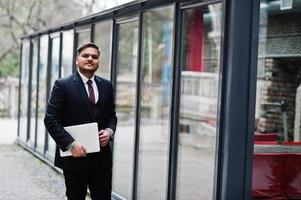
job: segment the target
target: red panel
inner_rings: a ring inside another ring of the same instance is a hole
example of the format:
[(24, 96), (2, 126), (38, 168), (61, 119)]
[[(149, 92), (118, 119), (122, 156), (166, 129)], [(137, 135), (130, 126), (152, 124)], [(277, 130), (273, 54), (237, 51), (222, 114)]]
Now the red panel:
[(262, 134), (256, 133), (254, 136), (254, 141), (276, 141), (277, 139), (277, 133)]
[(285, 183), (284, 192), (289, 199), (301, 199), (301, 154), (291, 154), (288, 160), (288, 166), (286, 175), (286, 179)]
[(296, 146), (301, 145), (301, 142), (285, 141), (280, 144), (287, 145), (298, 145)]
[(195, 71), (200, 72), (204, 71), (204, 65), (203, 61), (204, 57), (204, 31), (203, 12), (201, 7), (193, 12), (189, 21), (188, 28), (188, 33), (187, 60), (188, 70), (191, 71)]
[(252, 198), (262, 198), (260, 199), (267, 198), (278, 199), (283, 197), (283, 195), (284, 173), (286, 169), (286, 162), (288, 158), (288, 154), (270, 153), (258, 153), (254, 154), (253, 161), (253, 170), (252, 193)]
[(257, 145), (276, 145), (279, 143), (276, 141), (255, 141), (254, 143)]

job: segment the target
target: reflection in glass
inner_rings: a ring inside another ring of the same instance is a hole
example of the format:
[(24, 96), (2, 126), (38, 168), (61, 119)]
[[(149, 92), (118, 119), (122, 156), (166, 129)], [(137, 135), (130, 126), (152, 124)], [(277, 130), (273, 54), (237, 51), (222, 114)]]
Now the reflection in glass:
[(276, 199), (285, 197), (287, 199), (300, 199), (301, 195), (301, 175), (300, 164), (301, 159), (300, 155), (301, 149), (301, 56), (301, 1), (291, 1), (291, 8), (287, 9), (284, 7), (289, 5), (289, 1), (261, 0), (260, 7), (259, 29), (258, 52), (257, 86), (256, 103), (254, 149), (252, 187), (252, 199)]
[(97, 44), (100, 50), (100, 65), (97, 71), (96, 70), (96, 74), (106, 79), (110, 80), (111, 62), (111, 50), (112, 30), (112, 21), (110, 20), (106, 20), (108, 21), (103, 21), (96, 24), (95, 27), (95, 44)]
[(38, 116), (37, 133), (37, 150), (41, 153), (43, 153), (44, 149), (45, 139), (45, 134), (46, 132), (43, 119), (44, 119), (46, 108), (46, 87), (47, 67), (48, 47), (48, 35), (45, 35), (40, 38), (40, 53), (39, 74), (39, 80), (38, 101), (38, 113), (37, 118)]
[(214, 4), (212, 5), (204, 6), (185, 10), (183, 15), (181, 65), (182, 69), (181, 76), (180, 116), (179, 133), (179, 144), (177, 195), (177, 199), (212, 199), (214, 171), (215, 147), (216, 135), (218, 88), (218, 80), (220, 49), (221, 27), (221, 4)]
[(141, 92), (141, 106), (140, 135), (139, 156), (138, 189), (138, 199), (165, 199), (167, 184), (168, 142), (169, 141), (170, 113), (170, 109), (172, 73), (172, 64), (173, 16), (173, 7), (167, 7), (146, 12), (144, 18), (144, 27), (143, 60)]
[(31, 106), (30, 110), (31, 110), (30, 129), (30, 137), (28, 141), (28, 146), (29, 144), (32, 148), (33, 147), (35, 140), (36, 121), (36, 109), (37, 85), (37, 69), (38, 51), (38, 43), (37, 39), (32, 41), (33, 45), (33, 51), (32, 64), (32, 68), (31, 93), (31, 98), (30, 96), (31, 102)]
[(73, 66), (72, 67), (73, 59), (73, 49), (74, 31), (72, 30), (70, 30), (68, 31), (63, 32), (62, 56), (62, 57), (61, 76), (64, 77), (68, 76), (72, 74), (72, 70)]
[(117, 73), (116, 96), (116, 111), (118, 119), (118, 125), (116, 133), (114, 137), (114, 147), (113, 186), (113, 190), (128, 199), (131, 199), (132, 177), (134, 145), (135, 121), (135, 109), (136, 87), (137, 56), (138, 23), (137, 20), (119, 25), (118, 51), (117, 60)]
[(21, 80), (21, 84), (20, 107), (20, 132), (19, 139), (24, 142), (26, 142), (27, 132), (27, 113), (28, 95), (27, 95), (29, 91), (28, 91), (29, 71), (29, 58), (30, 44), (28, 40), (26, 40), (23, 42), (22, 53), (22, 63)]
[[(51, 62), (51, 78), (50, 87), (52, 91), (54, 84), (54, 83), (59, 77), (59, 54), (60, 42), (60, 38), (58, 37), (54, 37), (56, 38), (52, 38), (52, 45)], [(54, 157), (56, 145), (54, 141), (51, 137), (49, 137), (48, 150), (48, 154), (49, 154)]]
[[(300, 104), (298, 100), (299, 92), (298, 91), (301, 81), (299, 69), (301, 61), (301, 38), (300, 34), (301, 28), (301, 22), (296, 21), (301, 12), (301, 3), (298, 1), (294, 1), (292, 9), (282, 10), (281, 5), (279, 1), (270, 0), (268, 1), (261, 1), (259, 28), (258, 70), (259, 72), (257, 82), (256, 118), (257, 124), (256, 130), (261, 133), (277, 133), (280, 140), (290, 140), (300, 141), (301, 126), (299, 110)], [(282, 110), (276, 105), (272, 108), (273, 104), (279, 103), (283, 100), (287, 106), (285, 110), (287, 114), (286, 122), (283, 121), (284, 110)]]
[(78, 47), (84, 43), (92, 41), (91, 40), (91, 34), (90, 29), (84, 29), (86, 30), (81, 30), (77, 32), (78, 38), (78, 43), (77, 47)]

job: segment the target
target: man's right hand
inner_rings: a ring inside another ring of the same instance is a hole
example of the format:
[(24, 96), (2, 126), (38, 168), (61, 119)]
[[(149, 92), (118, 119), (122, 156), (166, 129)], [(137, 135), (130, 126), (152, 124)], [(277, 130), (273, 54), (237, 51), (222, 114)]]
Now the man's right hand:
[(71, 153), (73, 157), (85, 157), (87, 155), (87, 151), (84, 146), (83, 146), (79, 144), (75, 143), (71, 150)]

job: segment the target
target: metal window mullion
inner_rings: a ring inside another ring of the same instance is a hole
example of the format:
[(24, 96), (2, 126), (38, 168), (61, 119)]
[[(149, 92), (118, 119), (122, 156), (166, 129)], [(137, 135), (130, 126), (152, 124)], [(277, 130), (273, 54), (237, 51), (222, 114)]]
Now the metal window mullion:
[[(50, 84), (52, 73), (51, 75), (52, 61), (52, 44), (53, 39), (49, 37), (51, 36), (49, 34), (48, 41), (48, 53), (47, 66), (47, 70), (46, 87), (46, 100), (45, 105), (47, 109), (47, 102), (50, 96), (50, 89), (51, 91), (50, 85), (52, 84)], [(48, 151), (48, 144), (49, 138), (47, 129), (45, 129), (45, 137), (44, 152), (44, 156), (46, 156), (46, 152)]]
[[(110, 79), (112, 83), (114, 89), (113, 93), (115, 102), (114, 102), (116, 105), (116, 87), (117, 73), (116, 69), (117, 57), (117, 52), (118, 48), (117, 47), (118, 29), (115, 18), (114, 20), (113, 18), (112, 23), (112, 37), (111, 44), (112, 42), (111, 55), (111, 62), (110, 69), (111, 67)], [(111, 143), (112, 155), (113, 157), (114, 155), (114, 139)]]
[(32, 67), (33, 45), (32, 40), (30, 40), (30, 44), (29, 59), (29, 72), (28, 89), (28, 94), (27, 111), (27, 129), (26, 144), (30, 139), (30, 131), (31, 123), (30, 125), (31, 119), (31, 106), (32, 90), (31, 92), (32, 86)]
[(138, 49), (137, 56), (138, 56), (137, 63), (137, 79), (136, 86), (137, 90), (136, 103), (136, 107), (135, 130), (134, 151), (133, 175), (132, 192), (132, 199), (135, 200), (137, 199), (138, 176), (139, 164), (139, 151), (140, 131), (140, 117), (141, 103), (140, 105), (141, 99), (141, 70), (142, 66), (143, 38), (143, 13), (139, 11), (139, 15), (138, 22), (139, 22), (138, 29), (139, 33), (138, 34), (138, 46), (137, 51)]
[(255, 92), (254, 79), (256, 79), (253, 67), (256, 67), (256, 57), (252, 49), (257, 36), (254, 35), (253, 24), (254, 16), (252, 16), (254, 12), (256, 2), (249, 0), (243, 2), (238, 0), (225, 0), (224, 28), (223, 32), (224, 36), (224, 43), (222, 47), (222, 55), (221, 53), (222, 63), (221, 67), (225, 69), (222, 74), (224, 81), (221, 87), (222, 92), (221, 101), (221, 108), (220, 121), (224, 121), (219, 129), (221, 139), (219, 153), (220, 161), (219, 165), (220, 171), (218, 183), (219, 190), (217, 199), (248, 199), (250, 193), (250, 189), (252, 154), (252, 148), (250, 143), (254, 129), (254, 111), (251, 109), (255, 107)]
[(182, 18), (181, 20), (182, 11), (180, 10), (179, 3), (175, 3), (174, 8), (175, 6), (174, 13), (174, 28), (173, 32), (174, 36), (173, 47), (173, 63), (172, 88), (172, 94), (173, 92), (171, 103), (171, 114), (170, 119), (171, 123), (170, 130), (169, 158), (168, 163), (168, 180), (167, 193), (166, 200), (172, 200), (176, 199), (176, 190), (177, 170), (178, 148), (178, 142), (179, 118), (180, 96), (180, 88), (181, 68), (180, 63), (181, 55), (180, 57), (181, 51), (181, 32)]
[(254, 145), (253, 141), (254, 137), (255, 112), (256, 96), (257, 73), (258, 53), (259, 28), (260, 6), (260, 0), (252, 1), (252, 11), (251, 16), (252, 14), (251, 20), (252, 18), (251, 27), (251, 36), (250, 45), (251, 49), (250, 60), (250, 65), (248, 74), (249, 74), (248, 80), (249, 86), (249, 91), (248, 102), (249, 100), (248, 109), (248, 121), (247, 126), (246, 149), (245, 148), (246, 156), (245, 163), (246, 167), (245, 172), (244, 197), (244, 199), (251, 199), (252, 178), (253, 160), (253, 151)]
[[(117, 54), (118, 50), (117, 41), (119, 32), (118, 25), (116, 22), (116, 19), (112, 19), (112, 38), (111, 43), (112, 41), (111, 56), (111, 64), (110, 68), (111, 68), (110, 78), (115, 89), (116, 84), (117, 72), (116, 68), (117, 62)], [(116, 91), (115, 92), (116, 94)]]
[(23, 59), (22, 61), (23, 49), (23, 42), (21, 42), (20, 55), (20, 62), (19, 67), (20, 65), (19, 72), (19, 84), (18, 93), (19, 91), (18, 95), (19, 99), (18, 100), (18, 117), (17, 134), (18, 139), (20, 135), (20, 119), (21, 115), (20, 117), (21, 107), (21, 90), (22, 84), (21, 86), (22, 81), (21, 83), (22, 75), (22, 67)]
[(215, 158), (214, 165), (214, 169), (213, 192), (213, 199), (221, 199), (221, 191), (222, 173), (222, 169), (223, 161), (222, 157), (223, 151), (223, 144), (224, 146), (223, 140), (223, 122), (224, 124), (223, 117), (225, 108), (224, 107), (224, 103), (223, 97), (225, 96), (226, 88), (225, 89), (226, 82), (226, 78), (228, 78), (224, 75), (227, 73), (227, 68), (223, 66), (225, 64), (227, 55), (226, 56), (227, 51), (225, 51), (225, 47), (226, 43), (225, 38), (227, 38), (228, 34), (229, 33), (225, 31), (225, 25), (227, 21), (227, 15), (225, 15), (229, 12), (225, 12), (227, 9), (225, 4), (223, 2), (222, 7), (222, 11), (221, 36), (221, 43), (220, 50), (221, 48), (220, 57), (220, 63), (219, 74), (221, 74), (221, 78), (219, 80), (218, 97), (218, 103), (217, 114), (218, 112), (217, 118), (218, 124), (217, 122), (216, 131), (217, 129), (216, 136)]
[(58, 77), (61, 78), (62, 74), (62, 57), (63, 41), (63, 34), (64, 33), (60, 32), (59, 41), (59, 60), (58, 64), (59, 66), (59, 70), (58, 70), (59, 72)]
[(91, 24), (90, 33), (90, 40), (91, 42), (95, 42), (95, 23), (93, 23)]
[(76, 62), (75, 60), (77, 55), (77, 51), (78, 43), (77, 45), (78, 39), (78, 33), (77, 33), (75, 28), (74, 27), (73, 42), (73, 52), (72, 67), (72, 72), (73, 74), (76, 70)]
[(38, 127), (37, 129), (38, 125), (38, 113), (39, 97), (39, 81), (40, 75), (39, 71), (40, 65), (40, 36), (37, 41), (38, 42), (37, 47), (37, 54), (38, 52), (37, 59), (37, 68), (36, 66), (37, 72), (37, 81), (36, 79), (37, 83), (36, 90), (37, 90), (36, 95), (36, 102), (35, 119), (35, 136), (34, 147), (36, 150), (37, 144)]

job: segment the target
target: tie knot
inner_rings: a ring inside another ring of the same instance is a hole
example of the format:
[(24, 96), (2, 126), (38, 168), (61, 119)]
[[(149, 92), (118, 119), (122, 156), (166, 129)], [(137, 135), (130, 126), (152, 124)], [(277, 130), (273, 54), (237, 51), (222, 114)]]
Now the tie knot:
[(92, 83), (93, 82), (89, 79), (87, 82), (88, 85), (91, 85)]

